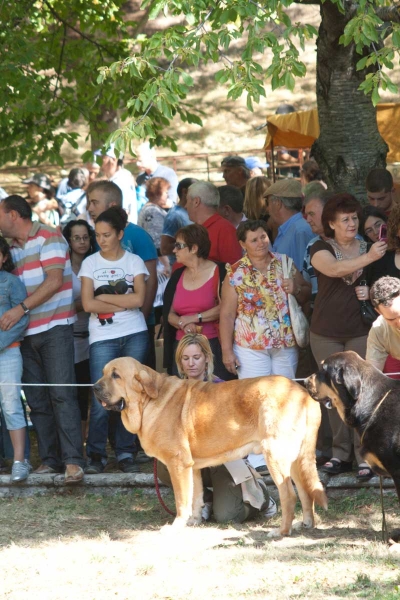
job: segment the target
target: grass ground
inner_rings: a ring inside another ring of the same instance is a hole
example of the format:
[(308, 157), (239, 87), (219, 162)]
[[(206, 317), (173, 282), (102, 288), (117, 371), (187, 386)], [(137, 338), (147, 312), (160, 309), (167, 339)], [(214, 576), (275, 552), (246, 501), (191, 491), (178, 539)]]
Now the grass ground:
[[(340, 598), (359, 598), (390, 600), (400, 598), (400, 573), (398, 560), (381, 541), (381, 520), (379, 495), (371, 490), (361, 490), (353, 495), (331, 500), (328, 512), (320, 514), (318, 527), (312, 531), (300, 530), (290, 538), (274, 541), (267, 539), (268, 528), (279, 525), (280, 513), (270, 522), (255, 521), (245, 524), (220, 526), (210, 523), (178, 533), (166, 525), (172, 521), (161, 508), (155, 496), (141, 489), (126, 494), (110, 497), (87, 496), (37, 497), (26, 499), (0, 500), (1, 525), (0, 530), (1, 598), (9, 600), (58, 600), (149, 599), (182, 600), (265, 598), (273, 600), (309, 598), (314, 600)], [(390, 528), (398, 524), (398, 500), (391, 494), (385, 494), (385, 504)], [(172, 494), (167, 492), (167, 503), (173, 507)]]

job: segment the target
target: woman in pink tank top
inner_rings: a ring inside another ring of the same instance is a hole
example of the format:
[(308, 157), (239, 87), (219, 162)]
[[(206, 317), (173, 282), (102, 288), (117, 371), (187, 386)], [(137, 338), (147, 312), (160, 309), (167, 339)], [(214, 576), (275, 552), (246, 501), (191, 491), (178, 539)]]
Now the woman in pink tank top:
[[(210, 342), (215, 358), (215, 374), (224, 379), (231, 377), (223, 365), (219, 340), (219, 319), (220, 305), (219, 290), (221, 282), (220, 268), (213, 262), (207, 259), (210, 249), (210, 242), (207, 230), (202, 225), (193, 224), (180, 229), (177, 233), (174, 251), (178, 262), (185, 266), (176, 271), (168, 284), (165, 296), (171, 295), (172, 299), (168, 307), (167, 320), (170, 327), (166, 327), (165, 337), (174, 335), (174, 356), (177, 344), (184, 335), (190, 333), (202, 333)], [(175, 360), (171, 373), (177, 374)]]

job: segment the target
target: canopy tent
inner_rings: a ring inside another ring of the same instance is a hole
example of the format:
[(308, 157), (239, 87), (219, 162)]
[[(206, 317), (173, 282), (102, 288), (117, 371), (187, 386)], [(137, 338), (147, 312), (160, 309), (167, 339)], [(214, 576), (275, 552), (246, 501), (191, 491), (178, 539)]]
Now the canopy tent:
[[(311, 147), (313, 142), (318, 138), (320, 129), (317, 109), (310, 110), (278, 115), (274, 114), (267, 118), (268, 127), (268, 131), (264, 147), (264, 150), (271, 149), (271, 141), (275, 147), (282, 146), (288, 148), (306, 148)], [(392, 103), (385, 103), (377, 105), (377, 120), (379, 132), (390, 148), (387, 157), (387, 163), (400, 162), (400, 138), (398, 133), (400, 130), (400, 104)]]

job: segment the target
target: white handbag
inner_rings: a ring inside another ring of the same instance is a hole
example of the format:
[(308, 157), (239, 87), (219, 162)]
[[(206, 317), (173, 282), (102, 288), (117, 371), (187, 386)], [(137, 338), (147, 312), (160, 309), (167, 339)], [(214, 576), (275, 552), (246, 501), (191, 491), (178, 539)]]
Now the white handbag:
[[(288, 301), (291, 324), (296, 342), (300, 348), (306, 348), (309, 344), (309, 323), (294, 295), (288, 293)], [(289, 278), (293, 260), (289, 257), (283, 254), (281, 255), (282, 263), (283, 275), (285, 279)]]

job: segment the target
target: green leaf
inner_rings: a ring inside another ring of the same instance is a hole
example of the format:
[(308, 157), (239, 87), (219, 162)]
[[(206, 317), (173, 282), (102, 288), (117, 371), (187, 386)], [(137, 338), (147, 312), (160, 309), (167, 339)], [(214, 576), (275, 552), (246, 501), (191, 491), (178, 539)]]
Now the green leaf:
[(371, 99), (374, 106), (376, 106), (378, 103), (380, 99), (379, 88), (376, 86), (373, 90), (371, 95)]

